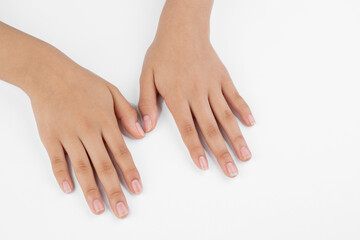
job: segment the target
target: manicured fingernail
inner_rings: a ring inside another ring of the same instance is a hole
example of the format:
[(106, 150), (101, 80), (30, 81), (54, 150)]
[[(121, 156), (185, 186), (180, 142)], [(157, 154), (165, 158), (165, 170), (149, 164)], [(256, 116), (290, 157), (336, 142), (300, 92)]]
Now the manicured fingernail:
[(200, 168), (203, 170), (207, 170), (208, 168), (208, 164), (206, 159), (204, 158), (206, 157), (201, 156), (199, 159)]
[(99, 213), (103, 211), (104, 210), (104, 206), (102, 202), (99, 200), (97, 199), (93, 201), (93, 206), (96, 213)]
[(251, 113), (248, 117), (249, 121), (252, 126), (256, 124), (254, 123), (256, 123), (254, 118), (252, 114)]
[(152, 128), (152, 122), (150, 116), (146, 115), (143, 117), (144, 125), (146, 133), (147, 132), (149, 132)]
[(228, 172), (231, 177), (234, 177), (238, 175), (238, 171), (237, 168), (234, 163), (230, 162), (226, 164), (226, 167)]
[(116, 209), (117, 213), (120, 218), (121, 218), (125, 217), (128, 213), (128, 210), (123, 202), (119, 202), (118, 204), (117, 202)]
[(65, 180), (62, 184), (63, 187), (63, 191), (66, 193), (71, 193), (71, 191), (72, 191), (69, 183), (67, 183), (69, 182)]
[(139, 122), (135, 122), (137, 123), (135, 124), (139, 134), (143, 137), (145, 136), (145, 135), (144, 131)]
[(250, 159), (251, 159), (252, 155), (249, 149), (247, 149), (249, 148), (245, 146), (241, 148), (240, 150), (241, 156), (244, 158), (242, 159), (246, 161)]
[(140, 183), (137, 179), (136, 179), (132, 181), (132, 185), (133, 191), (137, 194), (141, 193), (142, 191), (142, 187)]

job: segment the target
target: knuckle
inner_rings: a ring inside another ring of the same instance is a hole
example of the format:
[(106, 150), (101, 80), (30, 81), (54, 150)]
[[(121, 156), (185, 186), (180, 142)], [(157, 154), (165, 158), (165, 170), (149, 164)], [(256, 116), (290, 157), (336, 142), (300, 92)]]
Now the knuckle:
[(234, 138), (234, 143), (237, 144), (241, 144), (245, 142), (245, 140), (242, 134), (239, 135)]
[(82, 121), (78, 121), (81, 123), (80, 126), (83, 132), (84, 132), (89, 135), (93, 132), (94, 126), (94, 125), (90, 120), (85, 118), (85, 119), (80, 120)]
[(118, 151), (116, 151), (115, 156), (115, 158), (120, 159), (130, 159), (131, 157), (131, 155), (129, 151), (126, 146), (122, 146), (118, 148)]
[(193, 135), (195, 133), (195, 129), (192, 123), (188, 121), (186, 122), (184, 122), (181, 126), (181, 127), (184, 137), (188, 137)]
[(55, 168), (62, 168), (64, 165), (65, 161), (62, 157), (56, 156), (55, 157), (51, 157), (52, 166)]
[(137, 111), (130, 105), (126, 108), (126, 112), (124, 112), (124, 115), (131, 119), (134, 118), (136, 118), (137, 121)]
[(67, 169), (66, 164), (64, 159), (57, 157), (55, 157), (51, 159), (52, 164), (52, 168), (55, 176), (59, 176), (67, 174)]
[(206, 128), (205, 133), (208, 138), (213, 138), (217, 136), (219, 132), (218, 127), (214, 124), (209, 124)]
[[(144, 96), (139, 102), (138, 106), (140, 110), (141, 109), (145, 110), (151, 108), (153, 107), (149, 104), (149, 100), (144, 98)], [(136, 112), (135, 110), (134, 112)]]
[(118, 189), (114, 189), (110, 191), (109, 192), (108, 197), (111, 199), (117, 199), (122, 198), (123, 194), (122, 190), (119, 188)]
[(54, 175), (57, 177), (63, 176), (67, 174), (68, 173), (67, 169), (63, 168), (53, 168)]
[(106, 175), (114, 173), (114, 169), (115, 171), (113, 164), (110, 162), (105, 161), (107, 162), (102, 162), (100, 165), (99, 169), (99, 173), (102, 174)]
[(230, 153), (226, 150), (223, 150), (218, 156), (218, 161), (223, 161), (223, 162), (227, 161), (232, 160)]
[(125, 169), (123, 172), (125, 176), (131, 176), (138, 175), (138, 169), (137, 171), (136, 167), (130, 167), (132, 168)]
[(222, 114), (222, 118), (226, 121), (232, 121), (234, 119), (234, 115), (232, 111), (229, 109), (225, 109), (227, 110), (224, 110)]
[(92, 196), (97, 194), (98, 193), (98, 189), (95, 187), (90, 187), (88, 188), (84, 191), (84, 192), (86, 196)]
[(191, 85), (191, 93), (196, 94), (203, 91), (204, 89), (202, 85), (199, 83), (201, 82), (200, 79), (202, 78), (198, 77), (196, 78), (194, 78)]
[(90, 168), (87, 162), (83, 160), (81, 160), (77, 161), (74, 165), (74, 169), (76, 173), (81, 174), (88, 174), (90, 172)]
[(190, 154), (203, 153), (203, 149), (200, 145), (196, 144), (195, 146), (189, 147), (189, 150)]

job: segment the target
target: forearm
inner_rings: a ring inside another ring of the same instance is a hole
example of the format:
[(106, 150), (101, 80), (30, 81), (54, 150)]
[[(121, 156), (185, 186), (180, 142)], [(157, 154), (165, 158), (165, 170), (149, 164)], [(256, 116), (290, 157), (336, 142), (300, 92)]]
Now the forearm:
[(170, 38), (177, 38), (172, 40), (179, 40), (180, 37), (182, 41), (187, 41), (191, 39), (204, 40), (209, 40), (210, 26), (210, 17), (213, 4), (214, 0), (167, 0), (160, 18), (157, 35), (157, 37), (165, 35)]
[[(0, 79), (19, 87), (29, 94), (34, 87), (39, 87), (55, 75), (60, 76), (62, 67), (66, 61), (62, 61), (68, 58), (54, 47), (42, 41), (0, 22)], [(41, 79), (36, 76), (42, 76)]]

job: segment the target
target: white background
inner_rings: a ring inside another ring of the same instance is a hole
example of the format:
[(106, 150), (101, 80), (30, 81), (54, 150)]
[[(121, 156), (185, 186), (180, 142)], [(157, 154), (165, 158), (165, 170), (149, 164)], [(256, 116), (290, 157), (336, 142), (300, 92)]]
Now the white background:
[[(360, 0), (250, 0), (216, 0), (212, 17), (212, 42), (228, 69), (241, 94), (251, 106), (257, 122), (254, 128), (241, 127), (253, 154), (253, 159), (246, 163), (238, 163), (239, 175), (236, 179), (226, 179), (213, 159), (207, 172), (197, 170), (191, 160), (168, 110), (164, 104), (156, 129), (142, 140), (125, 139), (141, 174), (144, 185), (144, 193), (136, 197), (125, 190), (130, 208), (128, 219), (119, 220), (108, 210), (100, 216), (93, 215), (88, 208), (77, 183), (75, 192), (69, 195), (63, 194), (52, 175), (49, 160), (38, 136), (29, 100), (21, 90), (0, 81), (0, 239), (261, 239), (360, 239), (360, 115), (359, 111), (360, 97)], [(80, 64), (116, 85), (131, 103), (137, 104), (139, 88), (138, 80), (144, 55), (154, 36), (164, 0), (96, 1), (0, 0), (0, 20), (48, 42), (63, 51)]]

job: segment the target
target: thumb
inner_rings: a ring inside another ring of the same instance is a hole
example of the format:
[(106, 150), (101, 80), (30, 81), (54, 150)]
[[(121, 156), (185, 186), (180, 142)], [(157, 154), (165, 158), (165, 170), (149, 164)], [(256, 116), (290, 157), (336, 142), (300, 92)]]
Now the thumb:
[(139, 104), (138, 106), (142, 116), (144, 124), (145, 132), (149, 132), (154, 129), (155, 126), (157, 121), (157, 91), (155, 86), (153, 74), (152, 70), (148, 70), (150, 71), (143, 71), (143, 72), (140, 78), (140, 95)]
[(121, 122), (125, 128), (133, 137), (137, 138), (141, 138), (145, 136), (145, 134), (138, 120), (137, 112), (123, 96), (120, 92), (116, 87), (111, 85), (109, 88), (114, 100), (114, 107), (116, 116)]

